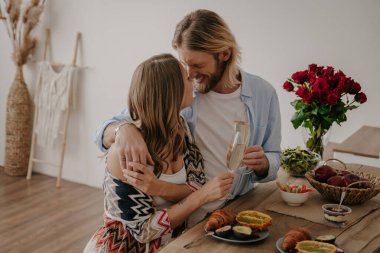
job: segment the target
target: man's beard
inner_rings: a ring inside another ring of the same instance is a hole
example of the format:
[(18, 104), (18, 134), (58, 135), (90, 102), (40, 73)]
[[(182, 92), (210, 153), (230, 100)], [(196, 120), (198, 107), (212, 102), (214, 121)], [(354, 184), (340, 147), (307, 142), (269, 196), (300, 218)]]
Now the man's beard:
[(194, 80), (194, 86), (197, 91), (204, 94), (207, 93), (215, 87), (219, 83), (222, 78), (226, 68), (227, 63), (225, 62), (220, 62), (220, 60), (218, 58), (216, 61), (216, 72), (213, 74), (212, 74), (208, 80), (206, 78), (206, 83), (202, 84), (197, 83), (195, 79)]

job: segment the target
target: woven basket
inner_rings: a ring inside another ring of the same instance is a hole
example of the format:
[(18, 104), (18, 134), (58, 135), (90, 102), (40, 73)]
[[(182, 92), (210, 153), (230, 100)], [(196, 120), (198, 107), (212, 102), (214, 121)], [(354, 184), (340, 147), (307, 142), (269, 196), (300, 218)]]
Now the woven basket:
[(28, 90), (23, 78), (22, 66), (18, 66), (16, 76), (10, 88), (7, 100), (6, 125), (6, 134), (5, 157), (4, 171), (7, 175), (14, 176), (24, 176), (27, 172), (30, 151), (31, 141), (31, 136), (32, 124), (31, 120), (32, 106)]
[[(344, 199), (343, 204), (349, 205), (353, 205), (360, 204), (376, 196), (380, 191), (380, 178), (365, 172), (359, 172), (346, 170), (358, 176), (369, 180), (372, 186), (371, 188), (363, 189), (354, 188), (340, 187), (329, 185), (315, 180), (315, 170), (311, 170), (305, 174), (306, 178), (310, 183), (324, 198), (334, 202), (339, 203), (342, 192), (346, 190), (346, 195)], [(340, 170), (335, 169), (338, 174)]]

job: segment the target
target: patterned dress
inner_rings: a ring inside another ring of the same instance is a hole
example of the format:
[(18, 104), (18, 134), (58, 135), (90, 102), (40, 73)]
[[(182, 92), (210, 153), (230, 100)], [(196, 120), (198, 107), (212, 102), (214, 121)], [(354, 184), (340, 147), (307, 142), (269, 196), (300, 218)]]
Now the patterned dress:
[[(152, 253), (157, 252), (161, 245), (161, 237), (170, 233), (178, 234), (178, 229), (172, 230), (168, 216), (167, 209), (156, 207), (152, 197), (144, 193), (138, 189), (113, 177), (106, 170), (103, 186), (103, 190), (105, 195), (104, 206), (105, 211), (104, 218), (104, 224), (93, 236), (84, 250), (85, 253), (93, 252), (100, 253), (134, 253), (147, 252)], [(186, 135), (185, 137), (186, 149), (183, 159), (187, 177), (187, 184), (192, 191), (199, 189), (206, 181), (204, 173), (203, 158), (199, 150), (195, 145), (190, 131), (186, 124)]]

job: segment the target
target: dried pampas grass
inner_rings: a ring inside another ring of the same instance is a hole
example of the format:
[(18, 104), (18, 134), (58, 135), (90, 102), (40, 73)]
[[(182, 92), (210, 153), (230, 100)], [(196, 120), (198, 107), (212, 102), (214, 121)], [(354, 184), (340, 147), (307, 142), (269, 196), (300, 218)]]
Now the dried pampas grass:
[(20, 14), (20, 12), (21, 0), (8, 0), (8, 2), (6, 4), (6, 12), (8, 13), (12, 30), (16, 30), (18, 21)]
[(43, 11), (43, 7), (45, 3), (45, 0), (30, 0), (27, 4), (22, 13), (22, 0), (3, 0), (0, 4), (0, 19), (4, 20), (10, 39), (11, 39), (14, 51), (13, 54), (13, 60), (17, 66), (21, 66), (25, 64), (33, 53), (36, 47), (37, 42), (35, 38), (32, 37), (31, 32), (37, 25), (40, 17)]

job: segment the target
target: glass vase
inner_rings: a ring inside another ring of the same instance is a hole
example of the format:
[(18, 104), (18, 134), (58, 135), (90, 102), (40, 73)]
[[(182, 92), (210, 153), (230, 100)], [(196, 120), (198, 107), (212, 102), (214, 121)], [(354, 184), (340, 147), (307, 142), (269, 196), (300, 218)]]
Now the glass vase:
[(323, 160), (323, 155), (324, 149), (329, 139), (331, 131), (331, 127), (329, 130), (322, 131), (321, 130), (319, 134), (318, 131), (313, 131), (313, 133), (307, 128), (302, 128), (302, 133), (306, 148), (309, 150), (319, 154)]

